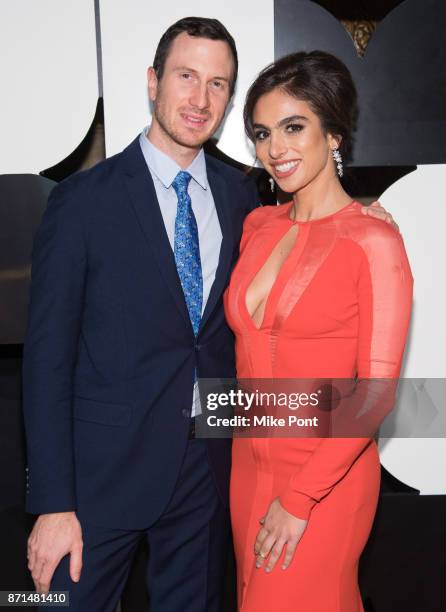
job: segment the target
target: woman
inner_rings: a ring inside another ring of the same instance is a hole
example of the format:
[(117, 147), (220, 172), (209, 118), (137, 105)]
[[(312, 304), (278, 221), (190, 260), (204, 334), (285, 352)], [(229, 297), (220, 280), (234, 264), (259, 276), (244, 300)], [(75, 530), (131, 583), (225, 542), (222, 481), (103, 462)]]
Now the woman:
[[(389, 225), (360, 213), (361, 206), (344, 191), (339, 179), (343, 161), (350, 153), (357, 110), (355, 88), (346, 66), (330, 54), (317, 51), (286, 56), (264, 70), (250, 88), (245, 105), (245, 127), (256, 148), (257, 157), (282, 190), (293, 195), (289, 204), (256, 209), (245, 220), (239, 259), (224, 297), (227, 317), (236, 337), (237, 378), (265, 379), (292, 378), (394, 379), (398, 378), (409, 323), (412, 295), (412, 277), (401, 236)], [(242, 612), (358, 612), (363, 610), (357, 582), (358, 562), (373, 523), (379, 490), (380, 466), (376, 442), (370, 437), (234, 439), (231, 487), (231, 512), (238, 570), (238, 607)]]

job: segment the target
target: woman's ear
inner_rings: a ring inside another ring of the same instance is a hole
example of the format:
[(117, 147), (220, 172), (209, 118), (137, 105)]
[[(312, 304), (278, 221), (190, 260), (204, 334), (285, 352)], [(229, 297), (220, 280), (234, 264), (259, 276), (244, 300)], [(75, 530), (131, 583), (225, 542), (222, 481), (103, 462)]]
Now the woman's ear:
[(339, 149), (340, 146), (342, 141), (342, 137), (340, 135), (336, 135), (328, 134), (328, 143), (331, 150), (335, 149), (335, 148)]

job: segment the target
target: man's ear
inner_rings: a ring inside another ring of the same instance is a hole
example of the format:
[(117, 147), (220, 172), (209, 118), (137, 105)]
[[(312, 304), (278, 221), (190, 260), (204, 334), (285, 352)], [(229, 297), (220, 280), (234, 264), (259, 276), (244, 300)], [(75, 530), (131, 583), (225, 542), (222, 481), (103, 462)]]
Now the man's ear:
[(152, 102), (156, 100), (158, 87), (158, 79), (156, 75), (155, 71), (153, 67), (149, 67), (147, 71), (148, 91), (149, 97)]

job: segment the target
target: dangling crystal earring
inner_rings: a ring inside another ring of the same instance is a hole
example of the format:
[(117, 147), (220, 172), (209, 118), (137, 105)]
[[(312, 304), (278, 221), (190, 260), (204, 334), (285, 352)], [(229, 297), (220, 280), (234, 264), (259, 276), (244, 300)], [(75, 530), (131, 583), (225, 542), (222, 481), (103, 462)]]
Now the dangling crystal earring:
[(274, 192), (275, 184), (274, 180), (271, 176), (269, 179), (270, 184), (271, 192)]
[(340, 178), (343, 176), (343, 168), (342, 157), (340, 153), (338, 148), (333, 148), (332, 151), (333, 158), (337, 166), (337, 172)]

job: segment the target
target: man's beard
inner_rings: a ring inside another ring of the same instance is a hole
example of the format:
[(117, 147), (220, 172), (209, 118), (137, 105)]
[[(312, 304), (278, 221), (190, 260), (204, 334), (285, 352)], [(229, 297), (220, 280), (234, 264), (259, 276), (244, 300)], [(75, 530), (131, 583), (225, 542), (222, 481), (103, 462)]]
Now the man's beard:
[(189, 148), (198, 149), (213, 135), (208, 133), (202, 138), (198, 139), (191, 134), (191, 140), (186, 139), (171, 126), (169, 124), (163, 111), (163, 104), (158, 103), (154, 105), (153, 114), (157, 122), (164, 134), (178, 145)]

